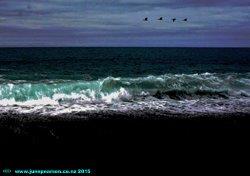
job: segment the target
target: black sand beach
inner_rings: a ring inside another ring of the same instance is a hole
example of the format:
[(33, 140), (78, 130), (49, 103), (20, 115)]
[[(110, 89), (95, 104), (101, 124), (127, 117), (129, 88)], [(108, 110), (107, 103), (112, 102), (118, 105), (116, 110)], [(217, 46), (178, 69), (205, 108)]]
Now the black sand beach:
[(46, 117), (33, 114), (1, 114), (0, 122), (1, 126), (1, 154), (2, 164), (11, 167), (75, 167), (82, 166), (94, 168), (98, 176), (102, 173), (111, 174), (127, 173), (133, 175), (132, 173), (169, 173), (170, 171), (179, 172), (209, 172), (213, 173), (217, 169), (223, 172), (232, 170), (240, 163), (242, 168), (248, 163), (243, 160), (248, 159), (249, 153), (249, 139), (250, 125), (249, 114), (245, 113), (203, 114), (192, 115), (176, 114), (172, 114), (161, 112), (142, 112), (120, 113), (110, 112), (102, 113), (80, 113)]

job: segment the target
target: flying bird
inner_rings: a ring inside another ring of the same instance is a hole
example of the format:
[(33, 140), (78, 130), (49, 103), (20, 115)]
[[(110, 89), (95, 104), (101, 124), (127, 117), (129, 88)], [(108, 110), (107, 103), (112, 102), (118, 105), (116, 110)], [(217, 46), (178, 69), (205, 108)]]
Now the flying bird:
[(185, 21), (186, 23), (187, 19), (186, 17), (185, 19), (182, 20)]
[(162, 21), (163, 19), (163, 17), (160, 17), (158, 20)]
[(176, 18), (173, 18), (172, 21), (175, 22), (176, 20)]
[(148, 21), (148, 17), (147, 17), (142, 20), (144, 21)]

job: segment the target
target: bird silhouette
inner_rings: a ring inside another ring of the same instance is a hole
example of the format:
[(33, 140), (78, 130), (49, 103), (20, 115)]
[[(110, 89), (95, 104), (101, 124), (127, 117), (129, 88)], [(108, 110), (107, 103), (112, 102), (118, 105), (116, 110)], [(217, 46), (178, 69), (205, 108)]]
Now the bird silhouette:
[(182, 20), (185, 21), (186, 23), (187, 19), (186, 17), (185, 19)]
[(148, 17), (147, 17), (142, 20), (144, 21), (148, 21)]
[(158, 20), (162, 21), (163, 19), (163, 17), (160, 17)]
[(172, 21), (175, 22), (176, 20), (176, 18), (173, 18)]

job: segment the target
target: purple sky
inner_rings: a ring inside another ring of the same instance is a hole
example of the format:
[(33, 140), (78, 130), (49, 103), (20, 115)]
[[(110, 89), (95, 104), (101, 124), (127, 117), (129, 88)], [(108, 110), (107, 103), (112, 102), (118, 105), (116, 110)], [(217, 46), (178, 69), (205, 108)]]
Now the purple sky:
[[(9, 46), (142, 46), (185, 47), (250, 47), (250, 0), (144, 0), (0, 0), (0, 46), (4, 47)], [(145, 17), (150, 17), (148, 22), (141, 21)], [(164, 17), (164, 21), (156, 21), (160, 16)], [(175, 23), (170, 22), (173, 17), (178, 18)], [(188, 18), (188, 22), (182, 22), (183, 18)]]

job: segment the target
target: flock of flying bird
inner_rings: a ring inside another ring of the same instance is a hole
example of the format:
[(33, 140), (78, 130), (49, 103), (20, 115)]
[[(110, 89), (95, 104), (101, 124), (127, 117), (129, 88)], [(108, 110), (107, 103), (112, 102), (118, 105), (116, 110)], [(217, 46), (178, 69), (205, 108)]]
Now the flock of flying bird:
[[(148, 21), (148, 17), (147, 17), (142, 20), (144, 21)], [(162, 21), (163, 19), (163, 17), (158, 18), (159, 21)], [(174, 22), (178, 19), (175, 18), (173, 18), (172, 21)], [(187, 22), (187, 18), (186, 18), (181, 21), (183, 21)]]

